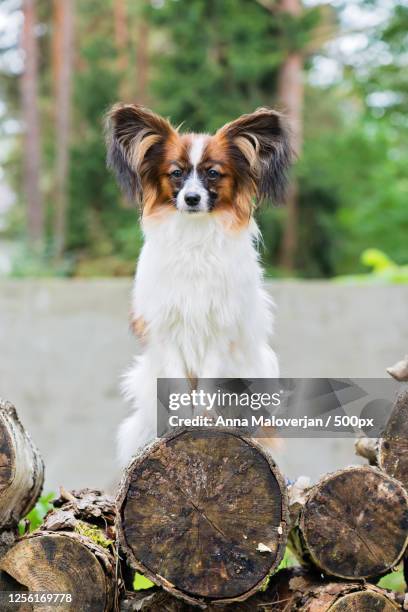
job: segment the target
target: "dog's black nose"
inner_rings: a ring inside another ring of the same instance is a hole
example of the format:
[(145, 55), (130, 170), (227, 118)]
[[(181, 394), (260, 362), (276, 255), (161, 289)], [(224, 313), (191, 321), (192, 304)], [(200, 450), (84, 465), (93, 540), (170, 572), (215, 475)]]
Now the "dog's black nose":
[(200, 201), (201, 197), (198, 193), (193, 192), (189, 192), (185, 194), (185, 200), (186, 204), (190, 207), (194, 207), (198, 205)]

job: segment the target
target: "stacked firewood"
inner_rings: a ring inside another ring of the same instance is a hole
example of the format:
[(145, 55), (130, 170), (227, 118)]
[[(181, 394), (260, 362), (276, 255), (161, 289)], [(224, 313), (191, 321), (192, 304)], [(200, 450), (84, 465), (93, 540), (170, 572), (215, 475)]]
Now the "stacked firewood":
[(24, 612), (38, 609), (47, 612), (58, 610), (110, 612), (118, 608), (118, 586), (116, 544), (115, 518), (116, 514), (114, 501), (100, 492), (89, 490), (67, 492), (62, 489), (60, 497), (53, 502), (54, 509), (47, 514), (41, 526), (35, 531), (19, 535), (29, 527), (28, 521), (22, 520), (34, 506), (41, 494), (44, 476), (44, 466), (39, 452), (24, 429), (13, 406), (8, 402), (0, 402), (0, 590), (1, 594), (0, 609)]
[[(310, 487), (300, 480), (291, 487), (285, 485), (276, 465), (264, 450), (252, 441), (228, 432), (207, 433), (194, 431), (181, 433), (158, 442), (133, 461), (123, 479), (118, 499), (118, 538), (128, 564), (162, 588), (127, 597), (122, 609), (150, 612), (191, 611), (197, 606), (214, 610), (310, 611), (389, 611), (401, 609), (404, 597), (374, 586), (380, 577), (392, 571), (401, 561), (408, 542), (408, 494), (400, 481), (374, 466), (349, 467), (328, 475)], [(287, 544), (296, 555), (302, 567), (277, 571)]]
[[(358, 440), (357, 452), (369, 459), (369, 465), (345, 468), (322, 478), (312, 486), (303, 478), (288, 486), (268, 451), (253, 440), (229, 430), (182, 430), (159, 440), (135, 457), (124, 473), (116, 500), (96, 490), (67, 491), (63, 489), (38, 529), (24, 532), (24, 519), (40, 497), (44, 471), (41, 456), (24, 429), (12, 404), (0, 402), (0, 610), (106, 612), (141, 610), (145, 612), (188, 612), (199, 608), (211, 610), (337, 612), (402, 610), (405, 595), (378, 588), (377, 581), (403, 563), (408, 541), (408, 390), (401, 390), (386, 427), (379, 441)], [(135, 571), (152, 581), (153, 588), (136, 592), (131, 588)], [(286, 548), (298, 557), (299, 567), (281, 569)], [(60, 600), (38, 600), (41, 595), (61, 594)], [(17, 602), (12, 598), (18, 593), (24, 596)]]

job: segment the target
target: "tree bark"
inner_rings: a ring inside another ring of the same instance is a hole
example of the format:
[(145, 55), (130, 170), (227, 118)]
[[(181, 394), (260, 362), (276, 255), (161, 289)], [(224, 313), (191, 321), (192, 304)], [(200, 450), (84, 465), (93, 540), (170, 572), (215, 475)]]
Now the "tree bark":
[(40, 121), (38, 103), (38, 46), (35, 32), (36, 20), (36, 0), (23, 0), (24, 23), (22, 35), (22, 47), (24, 54), (24, 69), (21, 80), (22, 112), (24, 127), (24, 189), (27, 208), (27, 235), (32, 247), (39, 247), (43, 239), (44, 229), (44, 215), (43, 200), (40, 187), (41, 147), (40, 140)]
[(347, 468), (326, 476), (304, 494), (304, 502), (300, 506), (290, 537), (290, 544), (300, 560), (306, 564), (311, 562), (326, 574), (346, 579), (366, 579), (380, 577), (392, 569), (401, 559), (408, 542), (408, 495), (401, 483), (373, 467), (364, 466)]
[[(113, 501), (98, 491), (86, 490), (69, 492), (62, 491), (61, 497), (54, 502), (55, 508), (47, 515), (41, 528), (31, 534), (22, 537), (4, 556), (0, 561), (0, 567), (3, 581), (13, 581), (16, 591), (45, 591), (51, 593), (71, 593), (72, 601), (58, 604), (58, 610), (80, 610), (86, 612), (111, 612), (119, 609), (118, 585), (116, 578), (116, 559), (114, 546), (115, 534), (114, 525), (115, 509)], [(39, 607), (43, 612), (53, 612), (56, 608), (56, 603)]]
[(118, 537), (130, 565), (177, 597), (184, 598), (187, 602), (204, 607), (211, 599), (217, 599), (218, 603), (244, 600), (261, 588), (268, 576), (277, 568), (284, 554), (288, 519), (286, 487), (276, 465), (257, 443), (227, 431), (184, 430), (161, 440), (134, 459), (125, 474), (118, 494)]
[(29, 436), (24, 429), (13, 405), (0, 399), (0, 455), (1, 459), (0, 474), (0, 547), (9, 545), (13, 540), (13, 536), (17, 531), (18, 522), (33, 508), (41, 493), (44, 476), (44, 465), (39, 452), (33, 444)]
[[(300, 50), (291, 50), (283, 62), (279, 72), (277, 90), (277, 97), (281, 107), (286, 114), (292, 129), (292, 145), (295, 155), (300, 155), (303, 140), (302, 119), (304, 94), (303, 73), (304, 58)], [(285, 269), (291, 271), (295, 269), (298, 240), (298, 183), (294, 176), (288, 189), (286, 201), (287, 213), (285, 220), (281, 249), (280, 262)], [(299, 17), (303, 11), (301, 0), (280, 0), (279, 10), (294, 17)]]
[(55, 203), (54, 226), (55, 255), (60, 258), (64, 251), (66, 240), (66, 221), (68, 202), (68, 184), (69, 162), (70, 132), (71, 102), (73, 64), (74, 46), (74, 0), (54, 0), (54, 14), (53, 49), (55, 104), (55, 131), (56, 135), (55, 146), (56, 157), (55, 162)]

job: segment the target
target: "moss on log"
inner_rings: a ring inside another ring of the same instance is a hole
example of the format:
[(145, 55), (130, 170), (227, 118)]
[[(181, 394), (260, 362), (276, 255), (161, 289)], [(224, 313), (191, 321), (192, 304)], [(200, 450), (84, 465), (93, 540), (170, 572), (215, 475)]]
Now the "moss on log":
[(237, 601), (245, 599), (261, 588), (266, 578), (276, 569), (284, 554), (288, 516), (286, 487), (274, 462), (256, 442), (241, 437), (229, 431), (183, 430), (157, 442), (133, 460), (125, 474), (118, 497), (118, 533), (120, 542), (130, 564), (158, 585), (191, 603), (204, 606), (211, 600), (226, 601)]
[(393, 568), (401, 559), (408, 541), (408, 495), (401, 483), (374, 467), (363, 466), (347, 468), (326, 476), (306, 492), (290, 537), (291, 546), (302, 561), (307, 563), (311, 562), (326, 574), (347, 579), (366, 579), (379, 577)]

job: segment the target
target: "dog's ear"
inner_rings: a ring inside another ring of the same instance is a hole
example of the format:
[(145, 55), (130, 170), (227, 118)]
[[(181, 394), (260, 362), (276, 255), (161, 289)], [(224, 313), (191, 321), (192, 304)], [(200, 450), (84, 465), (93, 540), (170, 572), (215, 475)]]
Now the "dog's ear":
[(253, 113), (243, 115), (236, 120), (223, 126), (219, 131), (245, 160), (250, 173), (257, 189), (257, 195), (260, 200), (264, 199), (283, 200), (287, 181), (287, 172), (293, 158), (293, 154), (290, 142), (290, 131), (285, 119), (280, 113), (268, 108), (260, 108)]
[(129, 199), (140, 202), (142, 198), (142, 186), (144, 177), (148, 177), (149, 171), (149, 161), (157, 160), (166, 140), (175, 130), (168, 121), (142, 106), (130, 104), (117, 104), (108, 112), (106, 123), (107, 157), (107, 164), (109, 168), (113, 169), (119, 184)]

